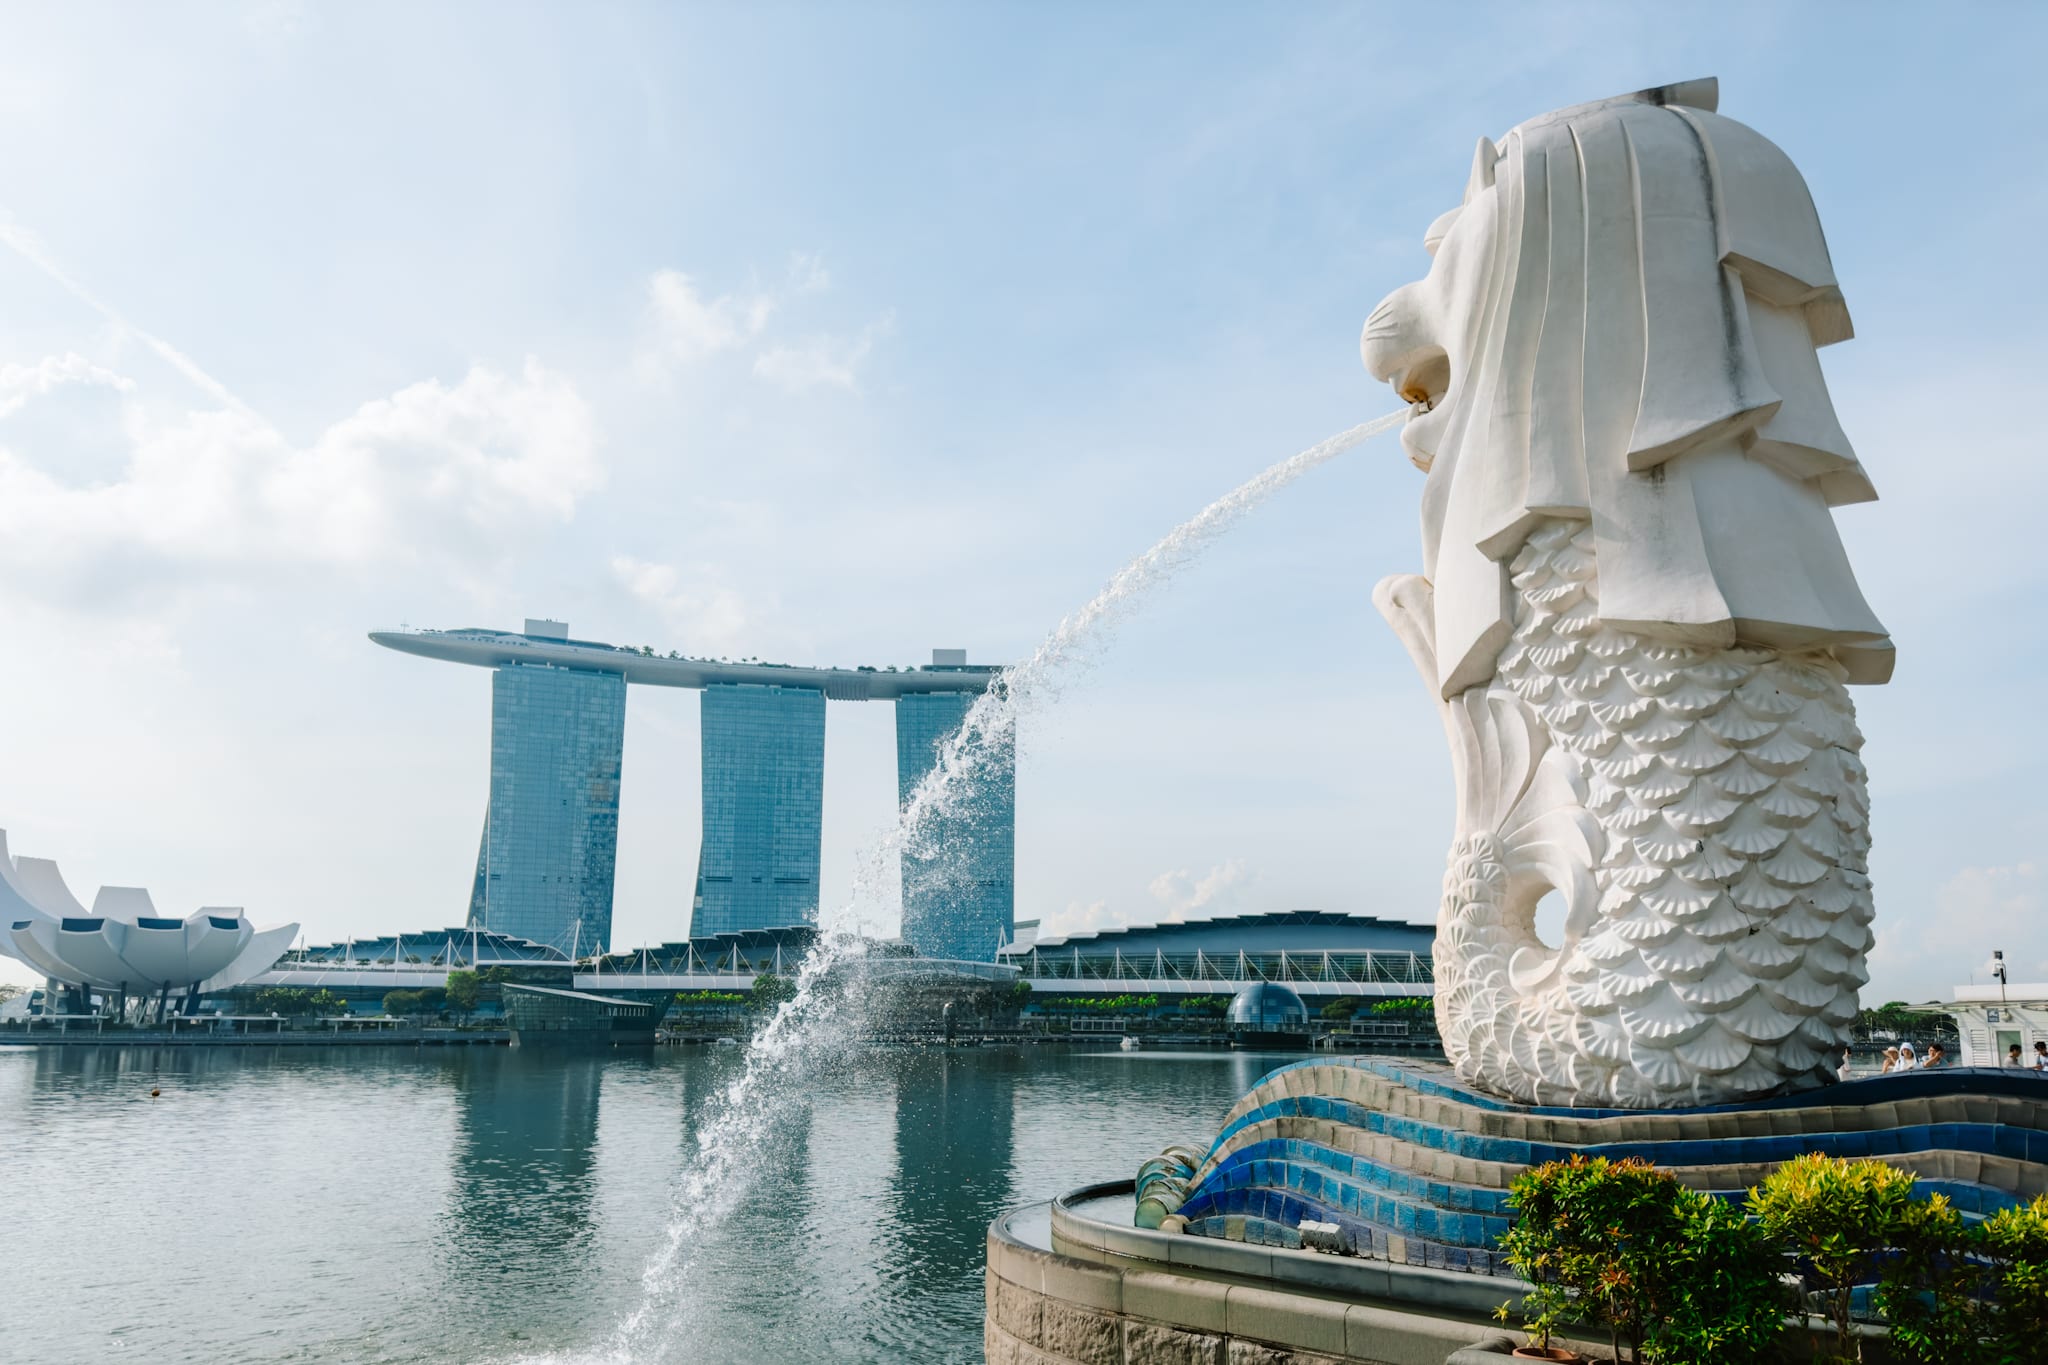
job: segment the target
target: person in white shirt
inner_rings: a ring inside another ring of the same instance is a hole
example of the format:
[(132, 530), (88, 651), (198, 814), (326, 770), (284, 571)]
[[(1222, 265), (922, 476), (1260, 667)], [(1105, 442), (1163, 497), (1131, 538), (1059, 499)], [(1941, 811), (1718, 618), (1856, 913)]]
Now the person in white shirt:
[(1846, 1081), (1850, 1079), (1852, 1070), (1852, 1049), (1845, 1046), (1842, 1055), (1841, 1064), (1837, 1072), (1839, 1080)]
[(1916, 1052), (1910, 1041), (1905, 1041), (1900, 1048), (1900, 1070), (1914, 1070), (1918, 1063)]
[(2042, 1073), (2048, 1073), (2048, 1041), (2037, 1040), (2034, 1045), (2034, 1055), (2031, 1065), (2033, 1070)]

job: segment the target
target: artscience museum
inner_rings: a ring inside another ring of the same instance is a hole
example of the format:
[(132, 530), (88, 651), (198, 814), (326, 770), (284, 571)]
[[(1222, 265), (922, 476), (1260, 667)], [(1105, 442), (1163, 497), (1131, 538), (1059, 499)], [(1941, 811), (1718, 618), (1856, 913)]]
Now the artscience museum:
[(91, 1014), (110, 1009), (119, 1016), (152, 1009), (159, 1020), (169, 1011), (191, 1012), (202, 995), (238, 986), (271, 967), (298, 935), (297, 923), (259, 931), (240, 908), (204, 907), (184, 917), (162, 915), (144, 888), (103, 886), (88, 911), (69, 890), (54, 860), (10, 856), (4, 830), (0, 830), (0, 954), (27, 964), (48, 981), (45, 1013)]

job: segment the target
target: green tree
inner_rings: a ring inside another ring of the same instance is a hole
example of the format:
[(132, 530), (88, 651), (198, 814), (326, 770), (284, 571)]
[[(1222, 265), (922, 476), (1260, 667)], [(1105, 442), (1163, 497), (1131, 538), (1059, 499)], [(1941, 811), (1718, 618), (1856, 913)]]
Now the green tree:
[(1889, 1233), (1891, 1252), (1880, 1260), (1880, 1279), (1874, 1299), (1890, 1330), (1891, 1355), (1905, 1361), (1940, 1362), (1982, 1359), (1977, 1350), (1980, 1332), (1977, 1297), (1985, 1290), (1986, 1265), (1971, 1254), (1971, 1235), (1959, 1213), (1939, 1194), (1901, 1209), (1900, 1224)]
[(1669, 1287), (1661, 1312), (1647, 1325), (1643, 1358), (1659, 1365), (1741, 1365), (1770, 1358), (1784, 1331), (1786, 1313), (1792, 1305), (1781, 1281), (1782, 1259), (1769, 1237), (1734, 1205), (1681, 1186), (1675, 1193), (1676, 1236), (1665, 1239), (1659, 1266)]
[(794, 983), (770, 973), (764, 973), (756, 977), (752, 987), (751, 1004), (757, 1011), (770, 1012), (796, 997), (796, 989)]
[(346, 1008), (345, 1000), (333, 992), (323, 989), (317, 992), (299, 988), (281, 987), (268, 987), (255, 992), (249, 999), (249, 1006), (253, 1013), (293, 1016), (338, 1012)]
[(1916, 1176), (1874, 1160), (1847, 1160), (1811, 1153), (1786, 1162), (1749, 1193), (1748, 1208), (1765, 1232), (1810, 1267), (1810, 1277), (1834, 1327), (1833, 1362), (1856, 1362), (1862, 1359), (1860, 1343), (1850, 1323), (1854, 1288), (1878, 1279), (1878, 1267), (1887, 1250), (1911, 1238), (1918, 1218), (1912, 1194)]
[(1010, 987), (1010, 993), (1015, 1004), (1020, 1008), (1029, 1001), (1033, 988), (1030, 981), (1020, 978)]
[(1535, 1287), (1527, 1299), (1529, 1332), (1547, 1344), (1549, 1333), (1569, 1322), (1607, 1334), (1616, 1360), (1647, 1361), (1684, 1365), (1757, 1361), (1769, 1350), (1782, 1326), (1784, 1297), (1777, 1287), (1777, 1260), (1766, 1239), (1734, 1210), (1688, 1188), (1644, 1161), (1576, 1157), (1535, 1167), (1512, 1182), (1508, 1201), (1518, 1217), (1499, 1245), (1517, 1271)]
[(1990, 1306), (1986, 1314), (1985, 1344), (1989, 1353), (1976, 1357), (1990, 1365), (2039, 1365), (2048, 1358), (2048, 1195), (2041, 1195), (2027, 1205), (1999, 1210), (1976, 1229), (1972, 1248), (1986, 1258), (1991, 1286)]
[(0, 982), (0, 1005), (16, 998), (23, 994), (26, 988), (16, 983)]
[(386, 993), (381, 1000), (384, 1015), (394, 1018), (403, 1018), (420, 1013), (424, 1006), (424, 993), (416, 990), (398, 989)]
[(448, 1004), (466, 1016), (472, 1013), (481, 1001), (482, 980), (474, 971), (452, 970), (447, 975), (445, 991)]

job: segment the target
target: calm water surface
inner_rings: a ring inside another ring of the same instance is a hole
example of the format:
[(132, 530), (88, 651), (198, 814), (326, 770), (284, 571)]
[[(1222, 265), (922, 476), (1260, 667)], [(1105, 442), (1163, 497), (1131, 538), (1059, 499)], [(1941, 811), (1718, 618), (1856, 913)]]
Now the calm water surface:
[[(665, 1049), (643, 1056), (565, 1057), (496, 1048), (439, 1051), (117, 1050), (0, 1048), (0, 1360), (48, 1362), (486, 1362), (602, 1360), (613, 1327), (642, 1301), (641, 1272), (668, 1222), (670, 1191), (707, 1093), (735, 1070), (737, 1049)], [(663, 1326), (661, 1359), (701, 1361), (980, 1361), (985, 1226), (999, 1210), (1095, 1180), (1126, 1177), (1169, 1142), (1207, 1143), (1229, 1105), (1284, 1056), (1029, 1050), (875, 1052), (815, 1083), (809, 1103), (759, 1156), (758, 1174), (738, 1212), (703, 1237)]]

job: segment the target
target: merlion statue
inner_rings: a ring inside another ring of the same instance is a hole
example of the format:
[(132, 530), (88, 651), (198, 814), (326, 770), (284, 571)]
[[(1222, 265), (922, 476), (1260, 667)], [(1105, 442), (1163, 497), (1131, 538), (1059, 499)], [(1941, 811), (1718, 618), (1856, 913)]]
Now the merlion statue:
[[(1728, 1101), (1820, 1084), (1838, 1063), (1872, 943), (1866, 781), (1848, 684), (1887, 681), (1893, 646), (1855, 583), (1830, 508), (1876, 497), (1835, 417), (1815, 351), (1852, 333), (1810, 194), (1790, 159), (1756, 132), (1719, 115), (1711, 79), (1561, 110), (1479, 143), (1463, 203), (1429, 228), (1430, 273), (1377, 306), (1361, 338), (1365, 366), (1414, 405), (1403, 444), (1423, 471), (1424, 573), (1384, 580), (1374, 595), (1442, 706), (1457, 778), (1457, 819), (1436, 940), (1437, 1015), (1448, 1055), (1465, 1081), (1522, 1102), (1650, 1108)], [(1566, 906), (1561, 941), (1546, 945), (1533, 928), (1537, 902), (1554, 890)]]

